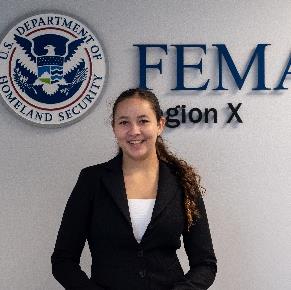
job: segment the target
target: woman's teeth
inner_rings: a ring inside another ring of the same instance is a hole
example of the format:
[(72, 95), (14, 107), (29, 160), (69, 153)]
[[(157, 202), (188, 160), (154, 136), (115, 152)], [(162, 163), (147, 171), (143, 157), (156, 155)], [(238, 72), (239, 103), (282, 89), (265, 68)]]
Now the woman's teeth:
[(135, 140), (133, 141), (129, 141), (130, 144), (138, 144), (143, 142), (145, 140)]

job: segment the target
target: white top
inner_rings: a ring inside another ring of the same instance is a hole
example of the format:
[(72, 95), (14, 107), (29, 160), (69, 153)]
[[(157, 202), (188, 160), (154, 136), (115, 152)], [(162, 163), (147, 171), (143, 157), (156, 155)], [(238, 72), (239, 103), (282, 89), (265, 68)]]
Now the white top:
[(132, 226), (134, 235), (138, 243), (140, 243), (142, 238), (151, 219), (152, 214), (155, 202), (156, 199), (128, 199), (129, 212), (130, 212)]

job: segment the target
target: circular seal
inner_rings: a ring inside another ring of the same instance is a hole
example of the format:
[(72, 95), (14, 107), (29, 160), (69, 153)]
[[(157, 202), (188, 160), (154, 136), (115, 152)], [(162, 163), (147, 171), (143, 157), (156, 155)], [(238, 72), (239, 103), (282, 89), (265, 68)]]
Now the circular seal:
[(106, 64), (103, 50), (96, 36), (88, 27), (71, 17), (58, 14), (49, 13), (32, 16), (18, 23), (5, 36), (0, 45), (0, 93), (6, 104), (19, 116), (35, 124), (45, 126), (58, 126), (78, 121), (96, 102), (101, 93), (106, 78)]

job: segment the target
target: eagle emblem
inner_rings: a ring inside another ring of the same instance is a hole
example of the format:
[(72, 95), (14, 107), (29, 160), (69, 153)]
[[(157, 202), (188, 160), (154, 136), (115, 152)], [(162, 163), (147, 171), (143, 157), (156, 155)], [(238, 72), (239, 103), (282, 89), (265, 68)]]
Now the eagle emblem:
[(15, 81), (21, 90), (34, 100), (44, 103), (51, 104), (59, 103), (68, 99), (78, 91), (87, 76), (88, 68), (82, 56), (78, 51), (84, 42), (85, 38), (79, 38), (71, 41), (66, 37), (55, 34), (46, 34), (37, 36), (31, 39), (14, 34), (14, 39), (21, 49), (23, 54), (26, 58), (25, 62), (20, 58), (16, 59), (13, 76)]

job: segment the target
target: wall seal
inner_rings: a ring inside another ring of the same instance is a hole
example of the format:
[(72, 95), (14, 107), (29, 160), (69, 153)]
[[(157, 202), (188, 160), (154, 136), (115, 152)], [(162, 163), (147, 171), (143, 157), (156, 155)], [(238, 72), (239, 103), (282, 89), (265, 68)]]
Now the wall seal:
[(86, 26), (74, 18), (63, 15), (50, 13), (31, 16), (23, 20), (13, 27), (4, 37), (0, 45), (0, 94), (7, 105), (20, 117), (34, 124), (49, 127), (57, 127), (78, 121), (96, 102), (100, 96), (106, 77), (106, 60), (102, 47), (95, 34)]

